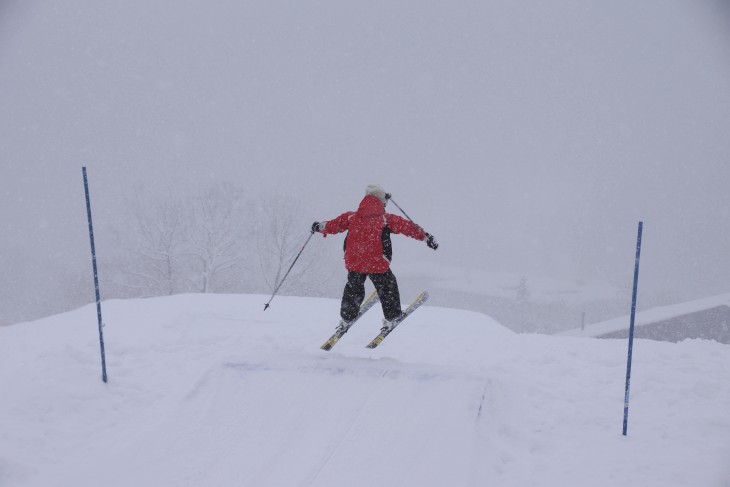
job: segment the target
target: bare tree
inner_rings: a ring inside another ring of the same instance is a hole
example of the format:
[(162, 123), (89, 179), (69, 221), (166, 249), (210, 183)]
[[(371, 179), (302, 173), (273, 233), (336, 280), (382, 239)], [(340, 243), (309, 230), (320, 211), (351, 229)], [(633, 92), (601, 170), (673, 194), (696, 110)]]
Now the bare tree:
[(527, 282), (527, 276), (522, 276), (517, 287), (516, 294), (516, 299), (517, 303), (523, 303), (529, 301), (531, 294)]
[[(144, 198), (140, 192), (130, 204), (131, 223), (126, 231), (117, 231), (126, 252), (117, 258), (114, 283), (119, 290), (116, 294), (131, 296), (172, 294), (178, 292), (270, 292), (280, 281), (309, 234), (309, 224), (300, 214), (301, 203), (287, 196), (273, 195), (265, 199), (247, 200), (242, 190), (231, 184), (216, 184), (196, 195), (186, 198)], [(310, 245), (290, 274), (282, 291), (302, 295), (327, 295), (332, 293), (326, 286), (333, 273), (335, 263), (322, 259), (324, 246)]]
[[(246, 223), (243, 193), (240, 189), (230, 184), (217, 184), (192, 200), (192, 206), (188, 214), (187, 235), (189, 244), (187, 254), (192, 260), (192, 279), (197, 291), (204, 293), (225, 290), (225, 285), (215, 286), (219, 282), (227, 277), (229, 281), (241, 280), (246, 268), (246, 249), (244, 245), (244, 231)], [(238, 279), (230, 275), (234, 271), (238, 271)]]
[[(301, 203), (289, 197), (277, 195), (259, 201), (256, 207), (256, 221), (255, 258), (258, 263), (260, 287), (264, 287), (266, 291), (272, 291), (281, 280), (309, 235), (309, 224), (301, 215)], [(281, 291), (304, 295), (323, 295), (322, 291), (331, 275), (328, 271), (331, 267), (322, 264), (323, 247), (315, 245), (309, 245), (287, 278)]]
[(121, 273), (121, 278), (114, 279), (113, 283), (136, 294), (149, 295), (169, 295), (180, 291), (183, 279), (182, 270), (182, 261), (185, 257), (188, 245), (186, 241), (182, 201), (171, 199), (153, 199), (147, 198), (138, 190), (128, 205), (132, 212), (131, 216), (130, 231), (120, 233), (120, 239), (127, 254)]
[(531, 294), (528, 285), (527, 276), (522, 276), (516, 288), (516, 293), (514, 307), (520, 331), (527, 332), (533, 332), (538, 331), (534, 318), (533, 305), (530, 301)]

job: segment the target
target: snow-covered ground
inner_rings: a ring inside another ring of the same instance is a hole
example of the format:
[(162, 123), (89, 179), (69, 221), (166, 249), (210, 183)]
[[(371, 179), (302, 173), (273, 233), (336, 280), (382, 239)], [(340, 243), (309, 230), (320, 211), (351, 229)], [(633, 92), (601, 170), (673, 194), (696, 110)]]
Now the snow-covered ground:
[(339, 303), (335, 300), (277, 297), (268, 311), (262, 311), (266, 296), (184, 295), (166, 298), (104, 302), (109, 383), (102, 384), (94, 305), (35, 322), (0, 328), (0, 486), (436, 486), (730, 486), (730, 347), (712, 342), (688, 341), (676, 344), (639, 340), (635, 342), (628, 438), (621, 435), (626, 351), (626, 341), (513, 334), (488, 317), (476, 313), (427, 306), (418, 311), (374, 351), (363, 347), (378, 331), (380, 310), (376, 307), (328, 353), (318, 349), (336, 325)]

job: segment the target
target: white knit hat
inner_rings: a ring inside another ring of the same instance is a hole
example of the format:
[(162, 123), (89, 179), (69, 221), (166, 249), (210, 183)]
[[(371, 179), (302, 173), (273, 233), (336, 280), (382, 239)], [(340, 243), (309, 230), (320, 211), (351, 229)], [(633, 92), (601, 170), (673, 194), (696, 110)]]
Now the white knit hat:
[(366, 195), (372, 195), (376, 197), (385, 205), (387, 201), (386, 196), (386, 192), (380, 185), (371, 184), (366, 187), (365, 192)]

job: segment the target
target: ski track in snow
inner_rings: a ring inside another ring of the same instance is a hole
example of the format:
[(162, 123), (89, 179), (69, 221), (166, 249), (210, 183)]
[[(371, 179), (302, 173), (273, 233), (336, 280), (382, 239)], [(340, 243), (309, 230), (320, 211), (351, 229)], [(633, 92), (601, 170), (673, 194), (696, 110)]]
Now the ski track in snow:
[(481, 314), (424, 306), (373, 351), (363, 348), (379, 329), (378, 307), (372, 310), (328, 353), (317, 349), (335, 327), (338, 305), (337, 301), (284, 297), (265, 316), (260, 312), (261, 296), (206, 296), (105, 302), (109, 384), (100, 381), (94, 307), (0, 330), (0, 378), (6, 392), (0, 406), (0, 487), (87, 485), (228, 486), (513, 486), (616, 485), (729, 487), (730, 429), (730, 393), (726, 385), (730, 354), (727, 346), (697, 340), (674, 344), (636, 341), (628, 438), (621, 435), (626, 346), (625, 342), (512, 334)]

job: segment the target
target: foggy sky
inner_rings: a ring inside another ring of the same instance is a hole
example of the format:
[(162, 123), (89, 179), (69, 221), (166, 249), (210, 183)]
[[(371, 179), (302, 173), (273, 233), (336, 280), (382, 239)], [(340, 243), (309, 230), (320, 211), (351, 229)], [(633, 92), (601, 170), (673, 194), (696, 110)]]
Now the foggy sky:
[(65, 2), (4, 0), (0, 7), (0, 248), (6, 258), (22, 250), (24, 260), (2, 270), (6, 300), (11, 300), (15, 272), (37, 275), (38, 288), (63, 284), (57, 269), (89, 260), (80, 166), (88, 166), (98, 225), (110, 224), (135, 185), (174, 192), (217, 181), (232, 181), (254, 195), (281, 191), (299, 198), (307, 218), (302, 227), (356, 207), (366, 184), (380, 183), (417, 222), (439, 238), (439, 252), (403, 247), (401, 259), (428, 264), (437, 262), (495, 271), (509, 271), (617, 284), (631, 280), (637, 221), (646, 222), (641, 289), (687, 299), (730, 291), (728, 248), (730, 201), (730, 30), (727, 8), (714, 1), (454, 1), (328, 1), (206, 2), (69, 0)]

